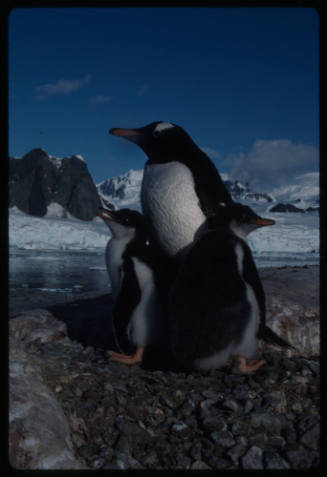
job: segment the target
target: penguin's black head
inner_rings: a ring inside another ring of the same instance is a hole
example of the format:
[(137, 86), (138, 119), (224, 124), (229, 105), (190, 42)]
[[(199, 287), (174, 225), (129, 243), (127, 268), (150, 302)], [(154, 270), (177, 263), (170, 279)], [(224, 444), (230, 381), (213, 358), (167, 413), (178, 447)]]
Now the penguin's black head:
[(127, 236), (135, 236), (135, 233), (140, 232), (147, 234), (149, 226), (148, 221), (142, 214), (134, 210), (129, 209), (111, 210), (104, 208), (100, 208), (97, 215), (103, 219), (110, 229), (115, 237), (120, 238)]
[(215, 215), (211, 217), (207, 220), (207, 225), (209, 229), (212, 229), (220, 227), (227, 227), (231, 229), (233, 233), (243, 238), (256, 229), (263, 226), (266, 226), (275, 224), (274, 220), (263, 218), (258, 215), (249, 207), (236, 202), (232, 202), (227, 204), (221, 203), (218, 207)]
[(140, 128), (131, 129), (115, 128), (110, 130), (109, 133), (118, 136), (122, 137), (138, 145), (147, 155), (149, 159), (148, 163), (163, 163), (180, 159), (181, 155), (187, 156), (189, 151), (193, 150), (198, 148), (186, 132), (181, 127), (169, 122), (165, 122), (159, 121)]

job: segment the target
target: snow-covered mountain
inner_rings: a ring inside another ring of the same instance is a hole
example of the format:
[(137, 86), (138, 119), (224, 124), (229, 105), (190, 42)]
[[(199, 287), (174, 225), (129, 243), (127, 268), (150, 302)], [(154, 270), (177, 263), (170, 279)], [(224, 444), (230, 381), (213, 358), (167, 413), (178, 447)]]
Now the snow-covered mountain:
[[(231, 180), (227, 174), (222, 174), (222, 178), (233, 199), (240, 202), (245, 203), (254, 207), (261, 204), (269, 206), (267, 210), (278, 204), (292, 204), (298, 209), (303, 212), (310, 207), (314, 209), (319, 206), (319, 173), (309, 173), (294, 177), (294, 183), (278, 189), (273, 189), (270, 193), (251, 190), (249, 184), (243, 184), (237, 180)], [(116, 208), (127, 207), (140, 210), (140, 192), (143, 175), (143, 170), (130, 170), (125, 174), (105, 180), (97, 185), (98, 192), (101, 198), (115, 206)]]
[(97, 184), (98, 193), (101, 198), (115, 206), (115, 208), (121, 208), (125, 207), (140, 210), (140, 193), (143, 176), (143, 170), (130, 170), (122, 175), (104, 180), (101, 183)]
[[(130, 170), (125, 174), (105, 180), (97, 185), (98, 192), (101, 198), (115, 206), (116, 208), (127, 207), (140, 210), (140, 192), (143, 175), (143, 170)], [(272, 198), (269, 194), (251, 191), (247, 185), (243, 185), (238, 181), (233, 181), (229, 180), (227, 174), (223, 174), (223, 179), (226, 186), (235, 201), (241, 201), (245, 200), (264, 203), (274, 202)]]

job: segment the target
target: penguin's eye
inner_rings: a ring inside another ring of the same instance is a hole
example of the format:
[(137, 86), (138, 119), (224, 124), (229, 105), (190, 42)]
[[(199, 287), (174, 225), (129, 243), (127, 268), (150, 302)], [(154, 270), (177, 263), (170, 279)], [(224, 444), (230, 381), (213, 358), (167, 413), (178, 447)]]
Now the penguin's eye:
[(153, 134), (153, 137), (158, 138), (160, 134), (161, 133), (157, 130), (154, 130), (152, 134)]

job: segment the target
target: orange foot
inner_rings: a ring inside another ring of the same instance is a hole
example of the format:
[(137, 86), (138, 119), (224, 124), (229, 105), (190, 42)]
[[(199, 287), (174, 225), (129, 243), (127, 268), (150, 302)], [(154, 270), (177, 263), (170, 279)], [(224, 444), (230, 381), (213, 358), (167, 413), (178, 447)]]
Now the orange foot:
[(240, 356), (236, 358), (236, 371), (242, 373), (250, 373), (257, 370), (258, 369), (264, 364), (265, 364), (265, 360), (252, 360), (247, 363), (244, 357)]
[(125, 364), (132, 365), (141, 362), (142, 360), (144, 349), (143, 347), (139, 347), (134, 355), (128, 355), (109, 350), (108, 353), (114, 361), (120, 362)]

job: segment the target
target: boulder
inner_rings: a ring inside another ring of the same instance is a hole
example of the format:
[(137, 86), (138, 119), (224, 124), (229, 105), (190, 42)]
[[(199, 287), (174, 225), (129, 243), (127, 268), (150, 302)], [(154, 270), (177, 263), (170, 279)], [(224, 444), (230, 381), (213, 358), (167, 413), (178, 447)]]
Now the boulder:
[(11, 466), (17, 469), (82, 469), (86, 467), (75, 458), (69, 424), (61, 406), (54, 393), (44, 381), (41, 363), (33, 354), (28, 352), (28, 345), (34, 341), (45, 343), (55, 340), (63, 336), (65, 332), (65, 324), (56, 320), (47, 310), (36, 310), (27, 314), (21, 314), (10, 320), (9, 391), (9, 459)]

